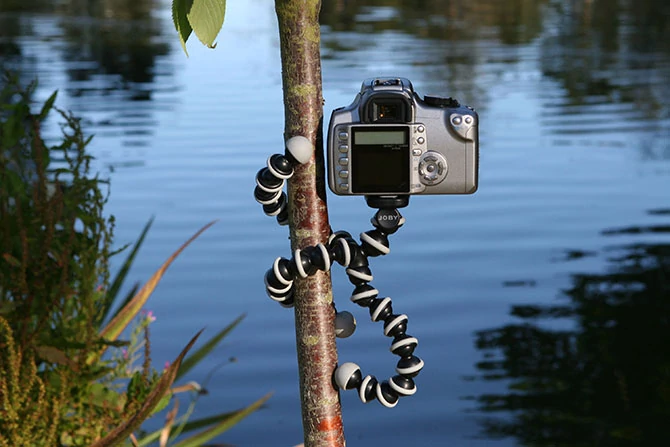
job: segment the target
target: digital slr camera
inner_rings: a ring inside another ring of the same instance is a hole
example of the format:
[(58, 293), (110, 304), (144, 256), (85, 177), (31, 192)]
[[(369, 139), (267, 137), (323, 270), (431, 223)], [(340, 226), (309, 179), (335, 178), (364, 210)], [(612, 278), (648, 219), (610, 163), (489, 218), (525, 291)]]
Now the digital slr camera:
[(327, 140), (329, 188), (337, 195), (400, 196), (419, 194), (470, 194), (476, 192), (478, 184), (478, 115), (472, 108), (461, 105), (454, 99), (426, 95), (423, 100), (414, 92), (411, 82), (404, 78), (371, 78), (363, 82), (361, 90), (350, 105), (333, 111), (330, 121)]

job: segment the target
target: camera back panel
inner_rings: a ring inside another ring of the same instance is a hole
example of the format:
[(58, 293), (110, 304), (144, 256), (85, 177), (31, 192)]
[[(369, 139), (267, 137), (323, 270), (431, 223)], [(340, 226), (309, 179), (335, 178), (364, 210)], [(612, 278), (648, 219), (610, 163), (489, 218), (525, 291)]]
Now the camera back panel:
[[(334, 193), (340, 195), (380, 195), (385, 196), (423, 194), (469, 194), (476, 191), (478, 183), (478, 117), (475, 111), (450, 98), (428, 97), (423, 100), (414, 93), (411, 83), (403, 78), (391, 79), (371, 79), (364, 82), (361, 91), (349, 106), (337, 109), (332, 114), (328, 130), (327, 151), (329, 186)], [(385, 119), (388, 114), (394, 119)]]

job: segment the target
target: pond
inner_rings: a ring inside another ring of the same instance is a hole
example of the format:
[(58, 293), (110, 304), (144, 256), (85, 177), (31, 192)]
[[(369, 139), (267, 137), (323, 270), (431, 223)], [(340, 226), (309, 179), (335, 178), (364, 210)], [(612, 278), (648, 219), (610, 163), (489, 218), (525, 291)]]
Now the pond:
[[(363, 79), (383, 74), (410, 78), (419, 94), (449, 95), (477, 109), (480, 119), (480, 185), (476, 195), (415, 197), (403, 212), (407, 224), (391, 238), (391, 255), (371, 260), (377, 289), (393, 298), (395, 309), (410, 316), (410, 332), (421, 340), (417, 352), (427, 365), (417, 380), (418, 393), (389, 411), (376, 403), (362, 405), (351, 391), (341, 394), (347, 446), (457, 446), (654, 445), (668, 439), (670, 335), (670, 107), (670, 9), (664, 0), (530, 0), (462, 2), (448, 1), (324, 1), (322, 43), (325, 114), (352, 101)], [(30, 2), (4, 1), (0, 9), (0, 67), (20, 70), (25, 81), (38, 75), (40, 99), (59, 88), (58, 104), (82, 117), (86, 132), (96, 135), (90, 147), (98, 170), (112, 180), (108, 212), (117, 217), (116, 245), (133, 242), (151, 215), (157, 217), (128, 282), (143, 281), (186, 239), (209, 220), (220, 219), (175, 262), (148, 304), (154, 314), (152, 357), (157, 366), (172, 358), (195, 332), (204, 326), (210, 335), (243, 313), (247, 318), (191, 376), (194, 381), (207, 381), (208, 394), (199, 400), (196, 417), (232, 410), (274, 391), (267, 406), (222, 436), (221, 442), (244, 446), (290, 447), (302, 442), (293, 315), (266, 297), (262, 277), (276, 256), (290, 257), (287, 230), (265, 216), (253, 198), (254, 176), (269, 154), (282, 150), (283, 110), (277, 25), (271, 0), (231, 1), (215, 51), (191, 41), (187, 59), (174, 33), (168, 1)], [(380, 328), (350, 302), (351, 286), (337, 267), (333, 276), (337, 308), (353, 312), (359, 323), (354, 337), (338, 341), (340, 360), (358, 362), (366, 372), (387, 377), (395, 364)], [(361, 199), (328, 195), (331, 227), (357, 234), (368, 229), (372, 212)]]

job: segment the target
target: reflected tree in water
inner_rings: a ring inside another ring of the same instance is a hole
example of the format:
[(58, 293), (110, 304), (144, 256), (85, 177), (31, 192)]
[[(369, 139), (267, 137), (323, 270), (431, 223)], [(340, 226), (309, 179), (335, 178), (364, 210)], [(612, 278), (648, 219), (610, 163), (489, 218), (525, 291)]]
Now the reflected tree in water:
[[(411, 63), (422, 67), (427, 79), (435, 82), (433, 89), (437, 92), (448, 92), (465, 103), (479, 104), (483, 108), (482, 99), (487, 95), (482, 85), (478, 85), (476, 73), (489, 55), (481, 42), (498, 40), (504, 44), (518, 44), (530, 42), (539, 36), (542, 30), (544, 7), (550, 0), (512, 0), (504, 2), (493, 0), (466, 2), (451, 0), (372, 0), (358, 1), (341, 0), (330, 2), (324, 2), (320, 19), (326, 30), (336, 31), (324, 34), (324, 57), (334, 54), (339, 58), (347, 57), (345, 52), (384, 46), (388, 35), (389, 45), (396, 45), (394, 55), (399, 66), (407, 63), (407, 54), (413, 54)], [(400, 48), (392, 33), (406, 35), (404, 46)], [(518, 57), (514, 49), (510, 53), (501, 55), (507, 61)], [(351, 32), (361, 34), (356, 38), (352, 38)], [(370, 40), (366, 35), (375, 35)]]
[[(656, 446), (670, 439), (670, 321), (670, 243), (639, 244), (608, 249), (610, 268), (606, 273), (573, 274), (571, 289), (564, 291), (563, 304), (513, 306), (511, 313), (520, 322), (476, 333), (476, 344), (486, 358), (476, 365), (485, 381), (506, 381), (508, 391), (503, 394), (485, 394), (476, 398), (479, 411), (489, 414), (504, 413), (497, 417), (489, 416), (482, 419), (483, 433), (489, 437), (514, 437), (523, 446)], [(608, 235), (635, 233), (669, 234), (670, 225), (605, 230)], [(670, 210), (657, 210), (651, 213), (663, 216), (670, 215)]]
[(541, 60), (542, 74), (560, 81), (575, 104), (581, 104), (596, 97), (612, 102), (633, 103), (652, 117), (658, 118), (667, 113), (667, 102), (668, 88), (667, 77), (658, 76), (659, 71), (670, 75), (665, 57), (658, 57), (659, 53), (667, 53), (670, 49), (670, 4), (665, 0), (574, 0), (554, 3), (558, 14), (553, 22), (547, 25), (551, 30), (541, 43), (544, 56)]
[(129, 90), (133, 99), (143, 100), (151, 98), (151, 90), (138, 85), (153, 82), (156, 72), (156, 58), (169, 53), (168, 40), (159, 38), (164, 29), (163, 24), (154, 11), (165, 6), (162, 2), (151, 0), (80, 0), (45, 2), (38, 0), (11, 1), (0, 3), (0, 67), (20, 70), (30, 79), (40, 73), (33, 73), (22, 59), (21, 48), (16, 39), (35, 35), (49, 46), (53, 40), (52, 32), (44, 36), (36, 30), (27, 29), (36, 13), (44, 14), (55, 20), (62, 32), (57, 35), (56, 49), (61, 52), (69, 80), (74, 84), (83, 81), (91, 81), (87, 87), (76, 86), (68, 90), (74, 96), (84, 95), (89, 89), (107, 91)]
[[(59, 9), (63, 14), (62, 24), (67, 43), (64, 56), (64, 60), (80, 63), (84, 61), (92, 62), (88, 68), (73, 66), (67, 70), (72, 81), (84, 81), (93, 80), (97, 74), (116, 75), (119, 81), (103, 87), (112, 90), (127, 89), (133, 91), (131, 99), (142, 100), (150, 99), (152, 89), (140, 88), (137, 84), (151, 83), (154, 79), (156, 61), (157, 57), (167, 54), (170, 49), (166, 39), (158, 39), (162, 31), (162, 22), (151, 12), (166, 5), (151, 0), (102, 0), (96, 1), (76, 0), (65, 4)], [(85, 88), (71, 93), (75, 95), (87, 93)]]
[[(548, 0), (512, 0), (503, 2), (498, 0), (485, 0), (474, 2), (465, 2), (453, 0), (371, 0), (362, 1), (341, 0), (324, 3), (321, 16), (322, 23), (337, 31), (378, 32), (388, 30), (399, 30), (419, 37), (446, 40), (470, 40), (480, 36), (482, 32), (493, 30), (504, 43), (527, 43), (537, 36), (542, 28), (542, 5), (548, 4)], [(395, 11), (389, 15), (389, 10)]]

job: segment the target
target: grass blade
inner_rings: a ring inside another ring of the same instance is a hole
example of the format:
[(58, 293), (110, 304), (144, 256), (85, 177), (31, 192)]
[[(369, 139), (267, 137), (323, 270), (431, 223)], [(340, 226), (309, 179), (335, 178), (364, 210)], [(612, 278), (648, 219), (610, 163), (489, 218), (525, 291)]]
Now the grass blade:
[(259, 408), (271, 397), (271, 393), (266, 395), (252, 404), (245, 408), (228, 414), (221, 415), (222, 419), (217, 423), (209, 428), (193, 435), (173, 445), (173, 447), (195, 447), (200, 446), (226, 431)]
[[(212, 221), (203, 227), (173, 253), (153, 275), (129, 302), (117, 312), (114, 318), (101, 331), (100, 336), (108, 340), (116, 340), (121, 333), (138, 313), (144, 305), (158, 284), (168, 268), (174, 260), (183, 250), (206, 230), (213, 225), (217, 221)], [(106, 345), (99, 352), (89, 356), (88, 363), (91, 364), (105, 352)]]
[[(132, 299), (137, 293), (140, 287), (140, 283), (136, 282), (127, 293), (123, 300), (119, 306), (119, 310), (125, 307)], [(115, 314), (115, 316), (118, 312), (118, 310)]]
[(202, 347), (195, 351), (185, 359), (178, 373), (176, 381), (178, 380), (194, 367), (217, 346), (220, 341), (244, 319), (245, 315), (243, 314), (236, 319), (208, 341)]

